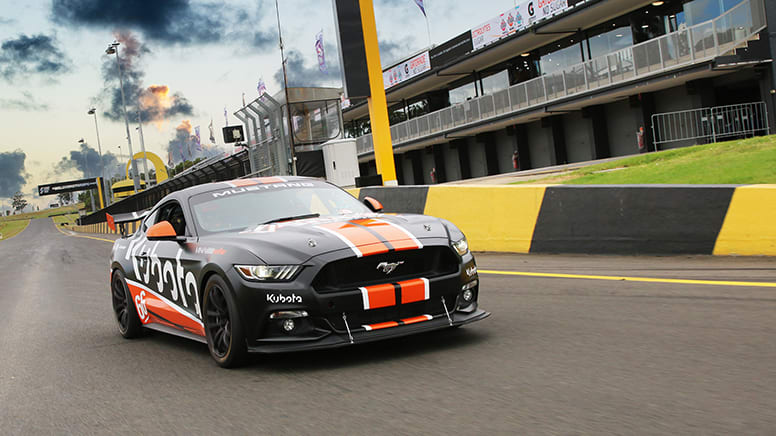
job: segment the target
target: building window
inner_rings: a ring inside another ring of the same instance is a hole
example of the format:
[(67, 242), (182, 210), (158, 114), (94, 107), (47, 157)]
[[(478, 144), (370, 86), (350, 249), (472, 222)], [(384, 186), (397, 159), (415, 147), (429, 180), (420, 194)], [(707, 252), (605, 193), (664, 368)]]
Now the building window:
[(458, 104), (477, 96), (476, 86), (476, 82), (471, 82), (453, 89), (449, 91), (450, 101), (450, 105)]
[(569, 66), (583, 62), (580, 37), (565, 39), (546, 47), (541, 51), (540, 64), (540, 72), (544, 75), (560, 71)]
[(482, 86), (483, 94), (492, 94), (501, 90), (508, 88), (509, 84), (509, 76), (507, 70), (503, 70), (495, 74), (482, 78)]
[(591, 37), (588, 39), (589, 55), (591, 59), (606, 55), (633, 45), (633, 38), (630, 25), (619, 27), (613, 27), (607, 31)]

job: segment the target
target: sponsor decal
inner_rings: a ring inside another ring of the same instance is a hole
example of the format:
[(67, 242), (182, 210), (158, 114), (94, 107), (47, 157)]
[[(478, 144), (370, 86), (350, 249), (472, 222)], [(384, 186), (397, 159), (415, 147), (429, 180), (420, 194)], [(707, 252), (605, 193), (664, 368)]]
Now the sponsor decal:
[(195, 251), (197, 254), (210, 255), (222, 255), (226, 253), (226, 250), (221, 248), (217, 249), (213, 247), (207, 247), (197, 246)]
[(167, 298), (141, 283), (127, 279), (126, 281), (134, 302), (136, 306), (138, 314), (143, 324), (156, 323), (186, 331), (197, 335), (204, 336), (204, 326), (202, 321)]
[(477, 273), (477, 267), (475, 266), (471, 266), (466, 269), (466, 271), (467, 275), (471, 277), (472, 276)]
[(471, 33), (473, 50), (477, 50), (522, 30), (541, 20), (568, 9), (568, 0), (525, 0), (516, 6), (472, 29)]
[(156, 292), (161, 295), (165, 293), (165, 289), (169, 288), (172, 301), (188, 308), (191, 303), (197, 316), (201, 319), (202, 315), (199, 300), (198, 288), (194, 274), (190, 271), (186, 272), (181, 264), (181, 257), (183, 250), (179, 248), (175, 257), (175, 264), (170, 259), (162, 263), (156, 251), (160, 242), (154, 242), (149, 253), (147, 243), (134, 240), (130, 242), (126, 255), (127, 259), (131, 258), (136, 279), (150, 287), (153, 281), (156, 288)]
[(295, 294), (291, 294), (290, 296), (279, 294), (266, 294), (266, 301), (270, 303), (277, 304), (300, 304), (303, 302), (302, 297)]

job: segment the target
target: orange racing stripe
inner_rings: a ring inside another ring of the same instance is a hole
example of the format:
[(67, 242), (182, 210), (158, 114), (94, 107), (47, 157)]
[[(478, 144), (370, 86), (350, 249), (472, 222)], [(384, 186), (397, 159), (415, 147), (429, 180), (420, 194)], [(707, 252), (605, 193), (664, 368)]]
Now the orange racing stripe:
[(430, 288), (428, 279), (422, 278), (404, 281), (398, 283), (401, 289), (401, 304), (405, 304), (410, 303), (427, 300), (429, 299)]
[(374, 309), (396, 305), (395, 288), (393, 284), (380, 284), (382, 285), (377, 285), (360, 288), (362, 295), (364, 310)]
[(354, 220), (355, 223), (368, 228), (377, 233), (397, 251), (422, 248), (422, 244), (410, 233), (401, 227), (381, 220), (372, 219)]
[(374, 235), (367, 230), (359, 226), (349, 222), (340, 222), (334, 223), (321, 224), (318, 227), (333, 233), (345, 242), (355, 252), (358, 257), (384, 253), (389, 251), (388, 247)]

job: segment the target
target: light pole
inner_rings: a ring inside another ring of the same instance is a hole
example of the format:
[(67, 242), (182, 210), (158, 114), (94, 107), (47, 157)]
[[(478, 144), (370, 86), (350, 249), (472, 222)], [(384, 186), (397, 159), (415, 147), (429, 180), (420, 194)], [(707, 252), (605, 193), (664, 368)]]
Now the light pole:
[(150, 181), (147, 164), (147, 158), (144, 143), (144, 138), (143, 134), (142, 125), (141, 112), (139, 107), (137, 111), (138, 123), (138, 127), (141, 147), (141, 150), (143, 154), (143, 168), (145, 175), (146, 188), (150, 187)]
[(99, 133), (98, 125), (97, 121), (96, 108), (92, 108), (86, 113), (89, 115), (93, 115), (94, 117), (96, 133), (98, 145), (98, 151), (100, 159), (100, 169), (101, 167), (100, 175), (102, 182), (103, 196), (103, 200), (106, 201), (106, 205), (109, 205), (112, 201), (112, 195), (110, 194), (110, 190), (105, 188), (105, 178), (104, 163), (101, 152), (101, 145)]
[(282, 36), (281, 24), (279, 12), (278, 0), (275, 1), (278, 28), (279, 44), (281, 56), (284, 85), (289, 133), (290, 153), (291, 160), (290, 171), (291, 175), (296, 175), (296, 162), (294, 138), (294, 132), (292, 119), (291, 104), (288, 89), (288, 83), (286, 65), (286, 59), (284, 55), (284, 46)]
[[(89, 169), (88, 158), (88, 146), (85, 153), (83, 153), (84, 157), (84, 161), (85, 169), (84, 174), (88, 177), (89, 173), (90, 173)], [(92, 213), (96, 211), (96, 206), (94, 201), (93, 190), (89, 188), (88, 192), (89, 192), (92, 209)], [(77, 142), (83, 146), (86, 144), (83, 138), (82, 138)]]
[(119, 75), (121, 96), (122, 98), (122, 107), (125, 123), (131, 165), (131, 169), (134, 187), (134, 193), (136, 194), (140, 189), (139, 177), (135, 160), (133, 158), (132, 146), (129, 126), (128, 117), (126, 109), (125, 97), (123, 87), (123, 80), (118, 51), (119, 42), (115, 41), (106, 48), (106, 54), (116, 54), (117, 67)]

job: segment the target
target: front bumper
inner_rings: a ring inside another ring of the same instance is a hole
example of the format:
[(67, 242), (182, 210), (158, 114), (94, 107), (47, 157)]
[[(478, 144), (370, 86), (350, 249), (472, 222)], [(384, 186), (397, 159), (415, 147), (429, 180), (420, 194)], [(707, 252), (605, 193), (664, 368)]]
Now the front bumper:
[(333, 328), (329, 331), (318, 330), (319, 336), (300, 338), (283, 338), (261, 339), (254, 345), (248, 347), (248, 352), (268, 354), (326, 349), (366, 343), (448, 328), (460, 326), (487, 318), (491, 314), (481, 309), (477, 308), (468, 313), (458, 311), (449, 314), (449, 320), (446, 314), (436, 315), (430, 320), (413, 324), (402, 325), (378, 330), (368, 331), (360, 326), (351, 326), (350, 332)]

